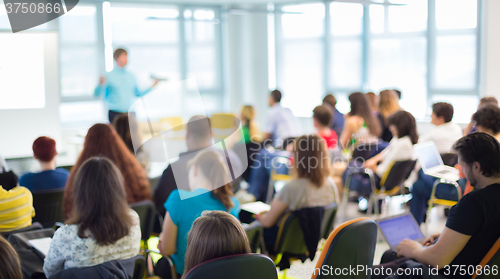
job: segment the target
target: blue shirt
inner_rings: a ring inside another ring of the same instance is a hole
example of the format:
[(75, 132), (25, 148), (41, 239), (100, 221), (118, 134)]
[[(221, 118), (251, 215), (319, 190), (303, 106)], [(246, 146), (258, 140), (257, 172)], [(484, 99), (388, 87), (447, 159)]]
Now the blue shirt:
[[(200, 217), (202, 212), (206, 210), (214, 210), (227, 211), (223, 204), (207, 190), (203, 189), (197, 189), (193, 192), (189, 192), (184, 190), (179, 190), (175, 189), (169, 196), (164, 206), (171, 218), (174, 224), (178, 227), (178, 231), (176, 245), (176, 253), (171, 256), (177, 272), (179, 274), (183, 274), (184, 270), (184, 261), (187, 245), (187, 236), (196, 218)], [(232, 196), (231, 199), (235, 206), (228, 212), (238, 218), (240, 209), (238, 200)], [(189, 195), (191, 198), (181, 200), (179, 192), (182, 191), (183, 196)]]
[(97, 97), (103, 95), (106, 104), (110, 110), (123, 113), (128, 111), (130, 107), (135, 101), (136, 97), (140, 97), (148, 93), (152, 88), (143, 91), (139, 90), (135, 77), (132, 73), (122, 68), (115, 66), (113, 70), (106, 75), (106, 81), (102, 86), (98, 85), (93, 93)]
[(27, 188), (32, 192), (42, 191), (47, 190), (64, 188), (66, 183), (69, 176), (69, 171), (65, 169), (59, 168), (55, 170), (48, 170), (40, 172), (34, 173), (29, 172), (22, 175), (19, 180), (19, 184)]
[(344, 123), (344, 115), (341, 113), (335, 108), (334, 109), (333, 118), (332, 123), (330, 128), (336, 132), (339, 137), (340, 137), (341, 134), (343, 129)]

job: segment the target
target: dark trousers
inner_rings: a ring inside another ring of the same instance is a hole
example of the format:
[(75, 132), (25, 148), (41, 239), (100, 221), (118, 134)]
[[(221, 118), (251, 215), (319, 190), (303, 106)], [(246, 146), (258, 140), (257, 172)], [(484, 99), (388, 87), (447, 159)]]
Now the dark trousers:
[(108, 115), (110, 125), (111, 124), (113, 124), (113, 121), (115, 117), (121, 114), (127, 114), (125, 113), (109, 110)]

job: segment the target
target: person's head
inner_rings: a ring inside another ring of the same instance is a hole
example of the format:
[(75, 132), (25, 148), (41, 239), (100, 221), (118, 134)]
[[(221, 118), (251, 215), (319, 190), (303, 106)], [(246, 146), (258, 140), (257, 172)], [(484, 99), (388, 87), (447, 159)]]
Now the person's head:
[(398, 98), (396, 93), (392, 90), (384, 90), (380, 92), (379, 97), (378, 112), (386, 119), (391, 115), (397, 111), (401, 110), (401, 109), (398, 103)]
[(189, 119), (187, 124), (186, 139), (186, 143), (189, 150), (195, 150), (204, 148), (209, 147), (212, 143), (212, 139), (211, 122), (209, 118), (203, 115), (195, 115)]
[(376, 136), (380, 136), (381, 132), (380, 124), (374, 116), (373, 116), (371, 108), (369, 106), (368, 101), (366, 97), (362, 92), (356, 92), (349, 95), (349, 100), (351, 104), (351, 110), (348, 116), (358, 116), (364, 119), (364, 121), (368, 127), (371, 134)]
[[(114, 118), (113, 122), (113, 126), (116, 131), (127, 147), (134, 154), (134, 147), (133, 143), (135, 140), (136, 144), (141, 144), (137, 130), (137, 123), (133, 114), (129, 115), (130, 114), (120, 114)], [(135, 125), (135, 128), (131, 126), (131, 125)]]
[(322, 129), (330, 126), (332, 119), (332, 110), (328, 107), (324, 105), (322, 105), (314, 108), (313, 113), (313, 123), (315, 128), (318, 129)]
[(244, 125), (249, 125), (250, 122), (254, 119), (255, 115), (255, 110), (253, 106), (249, 105), (246, 105), (242, 107), (241, 112), (241, 119)]
[(195, 220), (187, 237), (187, 246), (185, 256), (185, 267), (184, 274), (187, 274), (192, 268), (204, 262), (217, 258), (234, 255), (251, 253), (249, 242), (244, 229), (238, 220), (230, 214), (222, 211), (204, 211), (201, 216)]
[(203, 151), (198, 153), (193, 159), (188, 162), (189, 178), (189, 186), (193, 191), (197, 188), (203, 188), (212, 192), (213, 195), (225, 206), (227, 210), (230, 210), (234, 205), (230, 198), (233, 195), (232, 190), (230, 175), (229, 171), (223, 157), (218, 151)]
[(53, 161), (56, 155), (58, 154), (56, 150), (56, 143), (54, 139), (47, 137), (43, 136), (38, 138), (34, 141), (32, 148), (34, 153), (34, 158), (41, 162), (49, 162)]
[(485, 106), (490, 105), (498, 106), (498, 101), (495, 97), (489, 96), (488, 96), (480, 99), (479, 103), (478, 108), (479, 109)]
[(432, 106), (431, 123), (437, 126), (447, 123), (451, 122), (454, 114), (454, 110), (453, 106), (449, 103), (443, 102), (437, 102), (439, 103), (434, 103)]
[(4, 238), (0, 236), (0, 279), (22, 279), (23, 277), (20, 264), (19, 257), (14, 249)]
[(299, 137), (294, 140), (292, 152), (294, 157), (294, 168), (298, 178), (308, 178), (316, 187), (322, 187), (330, 173), (330, 163), (328, 154), (326, 144), (318, 135), (314, 134), (304, 135)]
[(378, 101), (379, 103), (378, 96), (373, 92), (367, 92), (365, 95), (368, 101), (370, 108), (374, 111), (376, 111), (378, 106)]
[(280, 103), (282, 98), (282, 94), (280, 90), (276, 89), (270, 93), (269, 100), (269, 105), (272, 106), (277, 103)]
[(82, 164), (77, 172), (73, 186), (73, 190), (74, 206), (71, 218), (68, 223), (78, 225), (78, 236), (81, 238), (87, 238), (89, 232), (98, 244), (103, 246), (113, 244), (118, 240), (129, 234), (130, 229), (133, 225), (133, 221), (129, 211), (124, 186), (124, 180), (119, 170), (112, 161), (103, 157), (94, 157), (87, 160)]
[(453, 144), (453, 149), (458, 153), (458, 163), (462, 166), (462, 170), (466, 178), (473, 187), (482, 188), (486, 186), (484, 182), (487, 178), (500, 178), (500, 146), (498, 141), (492, 136), (488, 134), (480, 132), (477, 132), (466, 135)]
[(122, 48), (119, 48), (115, 50), (113, 54), (113, 57), (118, 67), (122, 68), (126, 66), (128, 62), (128, 54), (126, 50)]
[(337, 101), (335, 97), (331, 94), (327, 94), (323, 99), (323, 105), (327, 104), (328, 105), (333, 109), (337, 108), (336, 107)]
[(389, 129), (394, 137), (401, 138), (405, 136), (409, 136), (413, 144), (416, 144), (418, 141), (418, 136), (415, 118), (414, 118), (412, 114), (406, 111), (398, 111), (390, 116), (388, 121), (389, 125)]
[(475, 123), (477, 131), (487, 133), (493, 136), (499, 135), (500, 131), (500, 108), (497, 106), (491, 104), (486, 106), (485, 106), (478, 110), (473, 116), (473, 120)]

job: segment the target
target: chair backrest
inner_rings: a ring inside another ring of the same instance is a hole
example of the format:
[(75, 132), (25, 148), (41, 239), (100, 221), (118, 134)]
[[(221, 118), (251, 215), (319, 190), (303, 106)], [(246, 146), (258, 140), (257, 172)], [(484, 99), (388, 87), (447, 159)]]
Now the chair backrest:
[[(349, 269), (351, 267), (362, 266), (366, 268), (371, 268), (373, 264), (374, 253), (377, 240), (377, 224), (372, 220), (366, 217), (349, 221), (344, 223), (338, 227), (331, 233), (326, 242), (323, 250), (316, 265), (316, 267), (311, 279), (317, 279), (334, 278), (339, 275), (328, 273), (320, 273), (323, 266), (328, 266), (328, 270), (337, 270), (345, 268)], [(367, 279), (371, 277), (362, 272), (356, 274), (350, 275), (349, 278), (356, 279)]]
[(321, 226), (321, 238), (327, 239), (332, 231), (333, 231), (333, 227), (338, 208), (337, 202), (336, 204), (335, 202), (331, 204), (327, 206), (326, 206), (324, 211)]
[(22, 232), (33, 231), (43, 229), (43, 225), (37, 222), (35, 222), (31, 225), (29, 226), (24, 228), (12, 231), (4, 232), (0, 233), (0, 236), (5, 237), (3, 238), (8, 239), (9, 235)]
[(392, 167), (389, 168), (384, 175), (381, 180), (380, 185), (385, 187), (386, 191), (391, 190), (397, 187), (407, 179), (410, 175), (416, 164), (416, 160), (409, 160), (405, 161), (398, 161), (393, 163)]
[[(256, 222), (254, 222), (245, 227), (245, 231), (249, 242), (252, 253), (257, 253), (257, 251), (260, 247), (262, 250), (263, 231), (263, 227)], [(261, 251), (262, 254), (265, 251)]]
[(444, 165), (448, 166), (453, 167), (458, 163), (458, 154), (454, 153), (444, 153), (439, 155), (441, 156)]
[(145, 256), (139, 255), (134, 258), (134, 268), (133, 275), (132, 279), (143, 279), (145, 275), (146, 269), (146, 262), (144, 257)]
[(287, 212), (283, 218), (281, 223), (275, 245), (274, 250), (276, 254), (288, 253), (294, 255), (303, 255), (307, 253), (307, 247), (304, 239), (304, 235), (298, 218), (293, 212)]
[(59, 189), (55, 189), (42, 191), (33, 192), (33, 206), (36, 214), (32, 222), (39, 222), (45, 227), (52, 227), (55, 222), (60, 222), (64, 221), (63, 202), (64, 188)]
[(500, 265), (500, 238), (499, 238), (483, 259), (481, 261), (479, 265), (480, 267), (481, 265), (481, 271), (477, 271), (477, 268), (476, 270), (476, 274), (473, 275), (472, 279), (498, 278), (498, 273), (492, 272), (492, 268), (496, 266), (497, 269)]
[(235, 278), (244, 279), (252, 279), (256, 278), (263, 279), (277, 279), (278, 277), (274, 262), (267, 256), (260, 254), (243, 254), (241, 255), (236, 255), (214, 259), (203, 263), (193, 268), (185, 275), (184, 279), (210, 279), (214, 278), (221, 279), (231, 279)]
[(155, 218), (156, 211), (154, 202), (148, 200), (130, 204), (130, 206), (134, 211), (136, 211), (139, 216), (140, 220), (141, 234), (141, 240), (147, 241), (150, 237), (153, 229)]

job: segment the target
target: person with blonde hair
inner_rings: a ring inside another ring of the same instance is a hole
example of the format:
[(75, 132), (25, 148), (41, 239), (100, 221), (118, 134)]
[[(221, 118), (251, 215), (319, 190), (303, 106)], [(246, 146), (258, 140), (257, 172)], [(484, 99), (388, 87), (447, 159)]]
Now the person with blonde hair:
[(241, 116), (242, 127), (244, 138), (244, 143), (249, 143), (253, 141), (255, 141), (259, 142), (262, 140), (259, 129), (257, 124), (254, 120), (255, 116), (255, 110), (253, 106), (249, 105), (246, 105), (242, 107), (240, 116)]
[(377, 117), (379, 121), (380, 125), (382, 129), (381, 139), (386, 142), (390, 142), (393, 136), (388, 126), (388, 122), (389, 116), (398, 111), (402, 110), (398, 103), (398, 97), (397, 93), (393, 90), (382, 90), (379, 95), (378, 112)]
[(14, 249), (4, 238), (0, 236), (0, 279), (22, 279), (23, 277), (20, 264), (19, 257)]
[(186, 274), (191, 270), (198, 265), (213, 259), (234, 255), (251, 253), (248, 239), (245, 231), (238, 219), (226, 212), (215, 210), (213, 211), (204, 211), (194, 222), (191, 229), (188, 234), (187, 239), (187, 245), (185, 257), (185, 263), (184, 274)]

